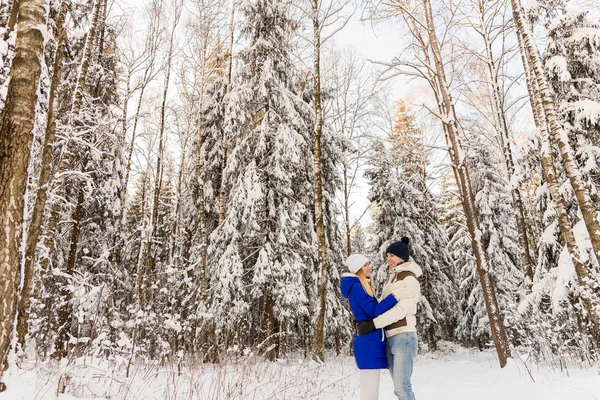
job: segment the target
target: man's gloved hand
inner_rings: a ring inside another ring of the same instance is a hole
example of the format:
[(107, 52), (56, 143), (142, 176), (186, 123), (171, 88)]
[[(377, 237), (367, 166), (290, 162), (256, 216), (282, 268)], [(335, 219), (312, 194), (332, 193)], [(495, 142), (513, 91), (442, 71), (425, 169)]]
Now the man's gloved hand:
[(355, 326), (356, 326), (356, 330), (358, 335), (364, 335), (369, 333), (375, 330), (376, 329), (373, 320), (369, 320), (365, 321), (357, 322)]

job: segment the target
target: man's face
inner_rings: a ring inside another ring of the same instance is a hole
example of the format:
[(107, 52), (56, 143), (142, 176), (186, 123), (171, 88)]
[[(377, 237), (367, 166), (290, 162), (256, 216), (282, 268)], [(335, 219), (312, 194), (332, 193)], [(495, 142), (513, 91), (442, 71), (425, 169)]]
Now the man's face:
[(389, 253), (387, 253), (387, 262), (390, 268), (393, 268), (403, 262), (404, 262), (404, 260), (397, 256), (393, 254)]

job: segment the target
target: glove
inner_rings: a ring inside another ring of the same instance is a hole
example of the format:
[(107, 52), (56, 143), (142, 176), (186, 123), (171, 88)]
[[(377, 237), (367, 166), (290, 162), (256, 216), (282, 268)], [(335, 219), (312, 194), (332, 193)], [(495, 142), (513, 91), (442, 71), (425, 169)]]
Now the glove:
[(369, 320), (365, 321), (357, 322), (355, 326), (356, 326), (357, 335), (364, 335), (369, 333), (375, 330), (376, 329), (373, 320)]

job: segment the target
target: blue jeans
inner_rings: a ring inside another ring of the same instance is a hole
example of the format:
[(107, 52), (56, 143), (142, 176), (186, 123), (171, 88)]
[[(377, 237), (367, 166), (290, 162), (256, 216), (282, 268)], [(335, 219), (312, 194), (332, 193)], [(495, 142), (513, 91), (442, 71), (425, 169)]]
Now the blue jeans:
[(418, 341), (416, 332), (399, 333), (387, 339), (387, 352), (388, 366), (393, 381), (395, 394), (399, 400), (416, 400), (412, 390), (411, 379), (413, 368), (413, 363), (417, 353), (418, 347)]

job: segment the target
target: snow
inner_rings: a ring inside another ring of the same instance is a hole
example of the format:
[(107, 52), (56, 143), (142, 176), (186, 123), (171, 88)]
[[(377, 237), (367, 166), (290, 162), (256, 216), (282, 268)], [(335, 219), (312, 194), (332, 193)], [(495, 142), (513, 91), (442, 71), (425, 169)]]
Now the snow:
[(580, 27), (573, 30), (573, 33), (570, 40), (574, 42), (589, 41), (589, 45), (597, 47), (600, 46), (600, 29), (596, 28), (584, 27)]
[(569, 287), (568, 288), (569, 282), (574, 281), (576, 276), (574, 266), (568, 250), (565, 245), (561, 251), (557, 266), (555, 270), (556, 280), (552, 292), (552, 308), (555, 313), (559, 313), (564, 308), (560, 303), (568, 299)]
[(568, 70), (568, 64), (566, 58), (561, 56), (555, 56), (550, 58), (550, 59), (546, 61), (546, 66), (548, 70), (556, 74), (559, 80), (563, 82), (569, 82), (571, 79), (571, 75)]
[[(213, 400), (238, 399), (319, 399), (323, 400), (344, 399), (358, 399), (359, 387), (358, 371), (351, 356), (334, 357), (330, 356), (324, 364), (292, 358), (271, 363), (248, 357), (222, 365), (199, 365), (193, 368), (182, 366), (180, 376), (176, 365), (160, 366), (132, 365), (129, 378), (125, 377), (123, 364), (119, 370), (107, 362), (96, 359), (79, 359), (63, 364), (26, 362), (18, 370), (12, 365), (6, 375), (7, 391), (0, 395), (0, 399), (29, 400), (55, 399), (59, 400), (106, 399), (209, 399)], [(505, 369), (500, 369), (493, 349), (481, 352), (441, 342), (439, 352), (419, 354), (413, 372), (413, 388), (418, 399), (471, 400), (557, 400), (561, 399), (590, 400), (600, 398), (600, 381), (598, 366), (563, 366), (562, 370), (543, 365), (524, 364), (519, 356), (509, 362)], [(394, 400), (392, 380), (385, 369), (381, 374), (380, 400)], [(59, 386), (65, 386), (64, 393), (57, 394)]]
[(600, 103), (596, 101), (589, 99), (580, 100), (571, 102), (568, 107), (576, 112), (575, 116), (578, 123), (586, 123), (590, 125), (596, 124), (600, 122)]

